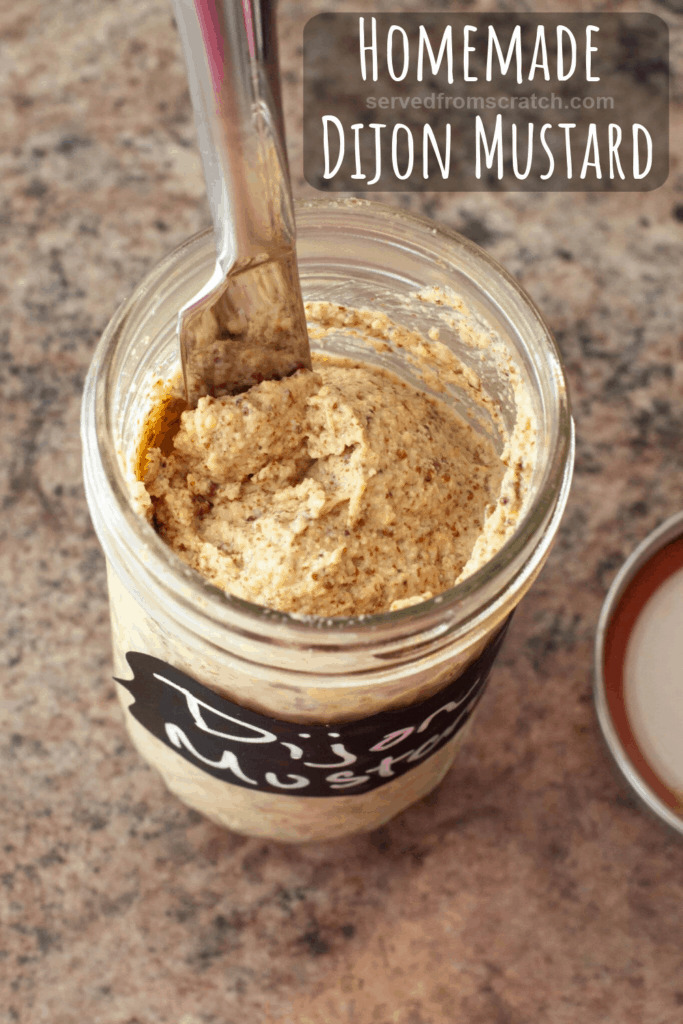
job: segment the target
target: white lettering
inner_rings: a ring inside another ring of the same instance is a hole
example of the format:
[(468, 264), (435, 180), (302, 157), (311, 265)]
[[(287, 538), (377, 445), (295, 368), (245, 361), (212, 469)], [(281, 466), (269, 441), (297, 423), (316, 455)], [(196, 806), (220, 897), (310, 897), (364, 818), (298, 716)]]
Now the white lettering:
[(453, 84), (454, 80), (453, 63), (453, 49), (452, 26), (448, 25), (444, 30), (438, 54), (436, 59), (425, 26), (419, 25), (419, 42), (417, 66), (417, 81), (423, 81), (424, 50), (427, 49), (432, 74), (437, 75), (445, 54), (447, 65), (447, 78), (448, 84)]
[(447, 121), (446, 127), (445, 154), (443, 160), (439, 151), (435, 136), (431, 125), (425, 124), (423, 131), (423, 176), (425, 180), (429, 180), (428, 142), (431, 144), (439, 166), (443, 180), (447, 178), (449, 173), (451, 155), (451, 123)]
[(206, 758), (195, 749), (181, 728), (173, 723), (165, 723), (165, 730), (168, 737), (173, 746), (180, 750), (184, 748), (188, 751), (199, 761), (207, 765), (218, 769), (231, 771), (236, 777), (251, 785), (258, 785), (255, 781), (244, 774), (240, 767), (236, 757), (232, 752), (223, 751), (220, 760), (216, 761)]
[(281, 740), (281, 745), (286, 748), (289, 752), (292, 759), (297, 760), (302, 758), (303, 754), (302, 748), (295, 744), (289, 743)]
[(415, 731), (413, 726), (411, 726), (385, 735), (379, 742), (370, 748), (370, 752), (381, 752), (400, 743), (411, 735)]
[[(392, 25), (389, 30), (387, 38), (387, 67), (391, 78), (397, 82), (403, 81), (408, 73), (410, 61), (409, 56), (409, 43), (406, 31), (400, 25)], [(400, 33), (403, 44), (403, 67), (401, 73), (397, 75), (395, 71), (394, 63), (393, 40), (395, 33)]]
[(477, 27), (472, 25), (466, 25), (463, 31), (463, 81), (478, 81), (478, 76), (470, 76), (469, 71), (469, 67), (470, 59), (469, 54), (477, 51), (474, 46), (469, 45), (469, 38), (471, 34), (477, 31)]
[(407, 759), (410, 764), (424, 757), (429, 753), (441, 742), (442, 736), (440, 735), (434, 735), (427, 740), (419, 747), (413, 751)]
[(372, 123), (368, 126), (374, 130), (375, 138), (375, 177), (368, 181), (368, 186), (373, 185), (379, 180), (381, 173), (381, 157), (380, 134), (381, 129), (385, 128), (387, 124), (379, 123)]
[(558, 127), (564, 129), (565, 139), (566, 165), (567, 171), (566, 170), (568, 180), (572, 180), (572, 162), (571, 149), (570, 134), (572, 129), (576, 128), (576, 123), (558, 123)]
[(365, 18), (359, 17), (359, 33), (360, 59), (362, 80), (366, 81), (367, 77), (366, 58), (366, 51), (370, 51), (372, 58), (372, 81), (377, 83), (378, 77), (378, 59), (377, 36), (377, 26), (375, 17), (371, 17), (371, 44), (365, 45)]
[(310, 784), (309, 780), (301, 776), (289, 774), (285, 778), (295, 780), (289, 783), (280, 781), (274, 773), (270, 772), (266, 772), (265, 777), (266, 781), (271, 785), (280, 789), (297, 789), (304, 788)]
[(503, 176), (503, 153), (502, 130), (502, 114), (497, 114), (494, 135), (490, 148), (487, 142), (484, 125), (480, 115), (476, 115), (475, 122), (476, 147), (475, 177), (480, 180), (482, 176), (481, 153), (481, 147), (483, 146), (485, 153), (486, 168), (492, 169), (497, 150), (497, 174), (499, 181)]
[[(241, 743), (267, 743), (274, 742), (278, 739), (275, 734), (258, 726), (250, 724), (214, 708), (197, 698), (182, 686), (154, 672), (154, 677), (183, 694), (189, 711), (197, 727), (205, 733)], [(249, 736), (237, 736), (221, 731), (213, 729), (206, 723), (202, 714), (202, 708), (211, 713), (257, 735)]]
[[(566, 26), (558, 25), (556, 30), (557, 44), (557, 77), (558, 81), (565, 81), (572, 77), (576, 69), (577, 53), (576, 41), (574, 35)], [(566, 58), (563, 38), (566, 38), (569, 42), (571, 57), (571, 62), (569, 70), (565, 70), (565, 62)]]
[(482, 677), (480, 672), (476, 677), (466, 692), (455, 701), (450, 701), (446, 704), (442, 706), (425, 718), (417, 729), (418, 733), (424, 732), (429, 726), (435, 717), (443, 712), (449, 712), (455, 710), (467, 700), (480, 682)]
[(555, 165), (554, 156), (547, 143), (545, 137), (548, 131), (551, 127), (551, 123), (545, 123), (542, 127), (540, 133), (540, 142), (548, 157), (549, 167), (547, 172), (539, 177), (542, 180), (547, 180), (552, 176)]
[[(322, 116), (323, 128), (324, 179), (329, 179), (335, 176), (338, 172), (343, 160), (345, 147), (344, 142), (344, 131), (342, 123), (335, 115), (326, 115)], [(339, 149), (338, 158), (333, 170), (330, 169), (330, 147), (328, 129), (328, 124), (333, 124), (336, 128), (338, 133)]]
[(412, 752), (409, 750), (398, 756), (389, 756), (383, 759), (378, 766), (366, 769), (367, 772), (377, 773), (381, 777), (386, 778), (391, 777), (395, 774), (392, 769), (393, 765), (397, 764), (409, 757)]
[(506, 75), (514, 57), (516, 64), (516, 80), (518, 84), (522, 84), (522, 60), (521, 37), (521, 26), (517, 25), (512, 33), (506, 57), (504, 57), (494, 26), (489, 25), (486, 73), (486, 80), (490, 82), (493, 77), (493, 49), (497, 50), (498, 61), (501, 74)]
[[(414, 161), (414, 144), (412, 134), (408, 126), (399, 121), (394, 127), (392, 134), (392, 147), (391, 151), (393, 171), (396, 177), (400, 180), (404, 180), (408, 178), (413, 171)], [(407, 150), (407, 161), (405, 173), (401, 173), (398, 166), (398, 136), (399, 130), (403, 130), (406, 134)]]
[[(588, 133), (583, 163), (580, 174), (580, 179), (585, 180), (589, 167), (593, 167), (597, 178), (601, 179), (602, 177), (597, 136), (597, 127), (594, 123), (590, 123), (588, 127)], [(593, 159), (589, 159), (592, 155)]]
[(341, 757), (341, 761), (331, 764), (321, 764), (306, 762), (304, 763), (306, 767), (317, 768), (334, 768), (348, 766), (353, 764), (357, 761), (357, 757), (345, 749), (344, 745), (340, 743), (331, 744), (331, 751)]
[(361, 784), (369, 780), (369, 775), (355, 776), (352, 771), (346, 771), (340, 771), (327, 776), (326, 779), (332, 789), (337, 789), (350, 788)]
[(548, 56), (545, 35), (545, 27), (540, 24), (537, 28), (536, 40), (528, 77), (529, 81), (534, 80), (537, 68), (543, 70), (543, 76), (546, 81), (550, 81), (550, 72), (548, 64)]
[(512, 158), (513, 172), (518, 180), (525, 180), (529, 175), (531, 169), (533, 154), (533, 138), (534, 128), (533, 124), (527, 124), (527, 163), (524, 173), (520, 172), (519, 167), (517, 131), (517, 124), (513, 122), (512, 127)]
[(355, 173), (351, 175), (351, 179), (365, 179), (366, 175), (361, 170), (361, 161), (359, 135), (360, 131), (365, 127), (362, 123), (356, 123), (351, 125), (351, 130), (354, 134)]
[[(633, 175), (636, 180), (644, 178), (649, 172), (652, 166), (653, 154), (653, 149), (652, 138), (649, 132), (642, 124), (634, 123), (632, 127), (633, 143)], [(641, 170), (640, 151), (638, 136), (641, 132), (644, 135), (647, 148), (647, 163), (644, 170)]]
[(614, 179), (617, 173), (620, 178), (624, 181), (625, 177), (618, 152), (622, 139), (622, 131), (620, 125), (610, 122), (608, 130), (609, 171), (610, 178)]
[(592, 77), (591, 73), (592, 69), (592, 53), (597, 53), (597, 46), (591, 46), (591, 37), (594, 32), (598, 32), (600, 30), (598, 26), (588, 26), (586, 29), (586, 82), (597, 82), (601, 80), (599, 76)]

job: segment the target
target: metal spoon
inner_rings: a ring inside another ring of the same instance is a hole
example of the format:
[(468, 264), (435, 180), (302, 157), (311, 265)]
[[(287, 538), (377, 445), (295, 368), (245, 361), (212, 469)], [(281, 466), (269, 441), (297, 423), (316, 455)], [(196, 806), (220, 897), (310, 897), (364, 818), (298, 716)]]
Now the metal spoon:
[(217, 264), (212, 278), (179, 313), (178, 329), (187, 400), (192, 407), (202, 395), (236, 394), (265, 379), (286, 377), (299, 368), (312, 366), (296, 260), (294, 216), (286, 154), (275, 27), (275, 0), (173, 0), (187, 71), (216, 242)]

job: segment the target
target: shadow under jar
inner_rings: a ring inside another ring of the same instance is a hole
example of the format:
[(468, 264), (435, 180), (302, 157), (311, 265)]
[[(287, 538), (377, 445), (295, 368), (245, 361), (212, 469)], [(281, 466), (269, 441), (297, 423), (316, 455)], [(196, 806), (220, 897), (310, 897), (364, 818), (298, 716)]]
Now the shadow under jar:
[[(513, 429), (516, 409), (508, 378), (492, 348), (471, 346), (462, 327), (475, 325), (505, 346), (528, 395), (539, 434), (525, 507), (512, 535), (489, 561), (462, 582), (427, 601), (387, 613), (345, 618), (301, 618), (245, 602), (213, 587), (177, 557), (133, 507), (131, 470), (152, 399), (152, 383), (178, 372), (176, 313), (211, 274), (215, 258), (211, 233), (195, 236), (161, 262), (113, 317), (96, 350), (85, 388), (82, 417), (85, 487), (92, 520), (106, 556), (117, 687), (133, 743), (178, 797), (219, 824), (239, 832), (287, 841), (319, 840), (374, 829), (432, 790), (444, 776), (473, 717), (508, 618), (541, 569), (555, 535), (567, 499), (573, 463), (573, 431), (561, 363), (551, 335), (529, 298), (503, 269), (470, 241), (429, 221), (380, 204), (359, 200), (311, 201), (297, 206), (298, 252), (303, 298), (386, 312), (393, 322), (438, 339), (476, 372), (486, 393), (495, 399), (507, 431)], [(324, 337), (324, 351), (385, 366), (415, 386), (430, 390), (401, 347), (374, 347), (342, 328)], [(446, 288), (463, 302), (460, 312), (419, 299), (416, 292)], [(471, 419), (466, 393), (453, 383), (437, 396)]]

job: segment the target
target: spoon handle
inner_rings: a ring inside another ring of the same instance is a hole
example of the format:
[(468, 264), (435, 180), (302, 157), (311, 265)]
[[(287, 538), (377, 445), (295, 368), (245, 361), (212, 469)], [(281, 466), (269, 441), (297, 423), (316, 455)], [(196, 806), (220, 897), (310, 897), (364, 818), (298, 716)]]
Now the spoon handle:
[(276, 252), (294, 247), (294, 220), (285, 144), (275, 21), (275, 0), (172, 0), (184, 54), (215, 235), (219, 265), (224, 274), (267, 258)]

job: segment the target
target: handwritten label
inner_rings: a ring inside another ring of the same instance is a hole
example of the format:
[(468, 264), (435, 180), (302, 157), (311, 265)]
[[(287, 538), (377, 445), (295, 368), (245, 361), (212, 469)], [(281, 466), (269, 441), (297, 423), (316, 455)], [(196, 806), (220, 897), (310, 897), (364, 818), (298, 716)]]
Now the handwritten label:
[(423, 702), (396, 710), (385, 711), (359, 721), (329, 724), (297, 723), (271, 718), (233, 703), (162, 660), (136, 651), (125, 655), (134, 677), (116, 680), (135, 697), (128, 710), (141, 725), (185, 759), (215, 777), (238, 786), (275, 793), (317, 797), (363, 793), (383, 785), (404, 774), (435, 753), (466, 724), (480, 698), (507, 628), (509, 619), (477, 659), (435, 695)]

